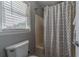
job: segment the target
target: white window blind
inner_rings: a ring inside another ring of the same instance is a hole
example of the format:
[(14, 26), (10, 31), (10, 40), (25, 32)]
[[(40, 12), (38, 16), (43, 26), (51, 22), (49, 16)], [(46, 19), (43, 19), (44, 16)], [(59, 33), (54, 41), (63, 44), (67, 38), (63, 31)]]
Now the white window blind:
[(29, 23), (27, 13), (27, 4), (24, 3), (20, 1), (3, 1), (2, 4), (2, 29), (25, 29), (30, 28), (28, 24)]

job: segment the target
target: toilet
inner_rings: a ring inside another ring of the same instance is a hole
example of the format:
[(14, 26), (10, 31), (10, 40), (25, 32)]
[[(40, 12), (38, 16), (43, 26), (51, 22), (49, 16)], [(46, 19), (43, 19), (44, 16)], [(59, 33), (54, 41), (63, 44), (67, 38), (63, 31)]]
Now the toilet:
[(22, 42), (6, 47), (7, 48), (5, 48), (7, 56), (10, 57), (24, 57), (28, 56), (28, 51), (29, 41), (27, 40)]

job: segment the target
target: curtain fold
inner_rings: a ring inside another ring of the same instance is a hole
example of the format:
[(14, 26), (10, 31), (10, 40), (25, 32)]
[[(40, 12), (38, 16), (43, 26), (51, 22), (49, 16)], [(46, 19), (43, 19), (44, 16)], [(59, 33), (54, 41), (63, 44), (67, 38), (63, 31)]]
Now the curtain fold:
[(72, 2), (63, 2), (56, 5), (52, 6), (46, 6), (44, 9), (44, 40), (45, 52), (45, 56), (54, 56), (54, 57), (58, 56), (62, 57), (67, 56), (71, 56), (71, 41), (72, 33), (71, 35), (72, 29), (71, 31), (72, 27), (72, 20), (73, 22), (72, 16), (73, 18), (75, 17), (71, 15), (75, 13), (72, 13), (73, 10), (74, 12), (74, 7), (72, 6), (76, 5)]

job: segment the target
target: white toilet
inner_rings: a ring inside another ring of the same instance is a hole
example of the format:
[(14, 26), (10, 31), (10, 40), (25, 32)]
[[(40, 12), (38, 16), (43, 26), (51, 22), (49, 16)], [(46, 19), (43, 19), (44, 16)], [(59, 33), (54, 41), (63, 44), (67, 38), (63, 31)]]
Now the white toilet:
[(6, 50), (7, 56), (10, 57), (24, 57), (28, 56), (28, 49), (29, 41), (27, 41), (29, 40), (25, 41), (12, 45), (5, 48)]

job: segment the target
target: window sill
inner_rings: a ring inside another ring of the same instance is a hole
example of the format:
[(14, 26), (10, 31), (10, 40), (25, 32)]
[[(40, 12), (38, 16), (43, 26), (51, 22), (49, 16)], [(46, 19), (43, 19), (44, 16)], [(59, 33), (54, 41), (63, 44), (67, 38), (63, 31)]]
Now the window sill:
[(14, 30), (4, 30), (0, 32), (0, 36), (5, 35), (17, 34), (26, 33), (30, 32), (30, 29), (16, 29)]

